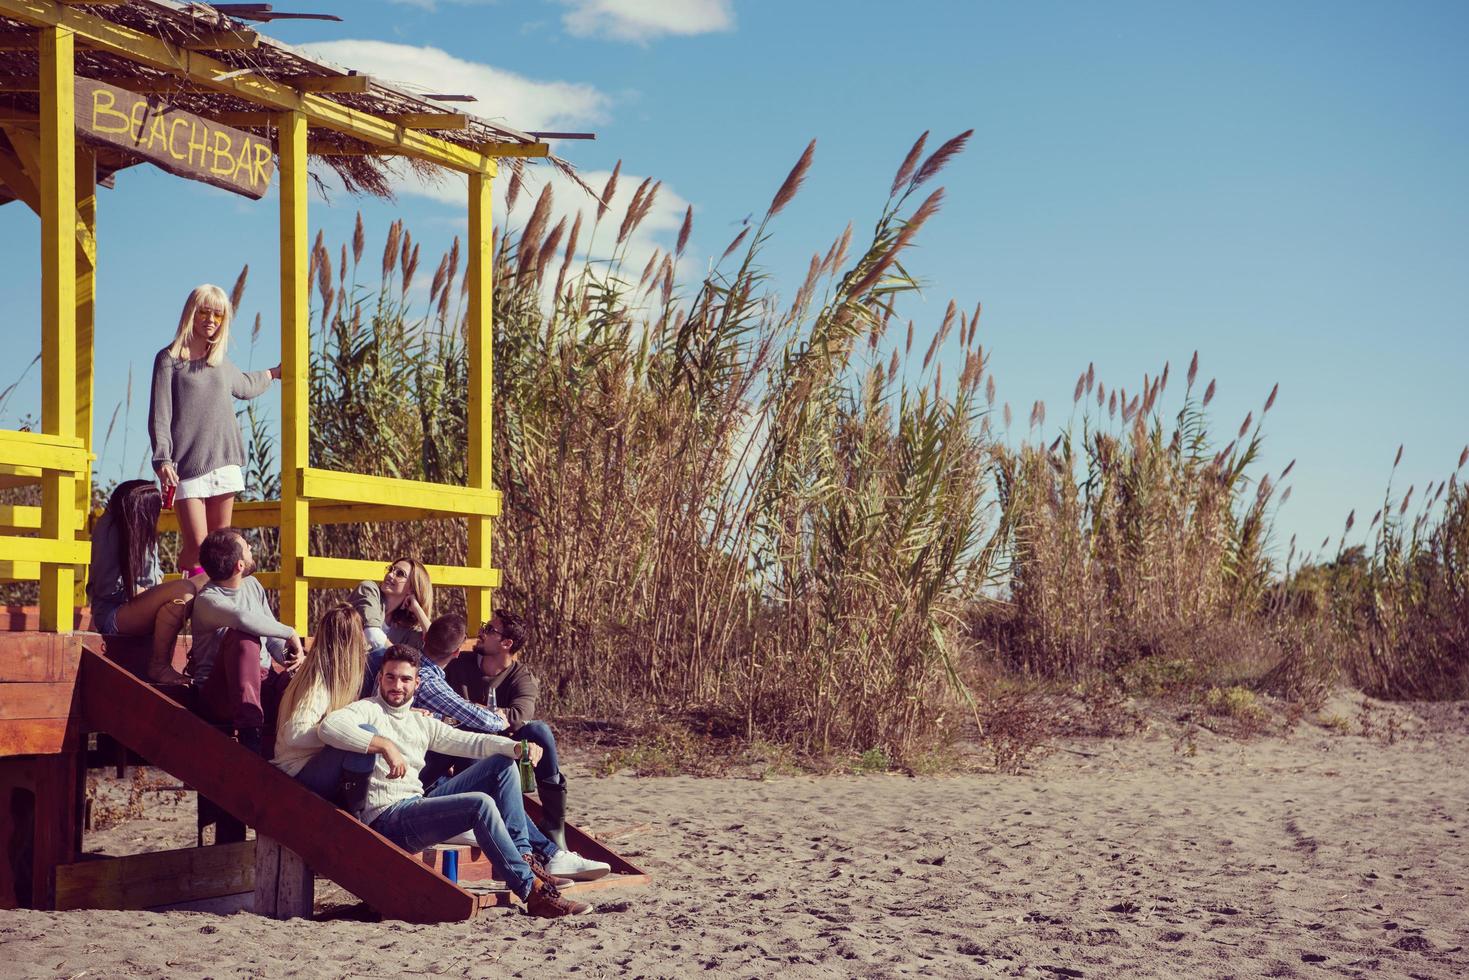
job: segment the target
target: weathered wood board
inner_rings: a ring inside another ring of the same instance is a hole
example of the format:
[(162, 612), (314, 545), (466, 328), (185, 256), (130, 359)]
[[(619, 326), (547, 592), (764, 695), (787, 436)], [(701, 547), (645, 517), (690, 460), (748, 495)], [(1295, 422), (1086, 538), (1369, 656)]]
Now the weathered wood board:
[(266, 139), (172, 107), (157, 95), (145, 95), (82, 77), (75, 78), (75, 121), (79, 136), (139, 154), (162, 169), (185, 178), (201, 181), (254, 199), (261, 199), (268, 190), (276, 166), (273, 145)]

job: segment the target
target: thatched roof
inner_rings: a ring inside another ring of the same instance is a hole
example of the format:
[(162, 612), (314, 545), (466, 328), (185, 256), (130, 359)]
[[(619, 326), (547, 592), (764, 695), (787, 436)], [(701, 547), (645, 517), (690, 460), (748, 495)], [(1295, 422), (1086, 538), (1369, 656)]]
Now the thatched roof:
[[(171, 0), (128, 0), (119, 3), (87, 4), (76, 10), (184, 47), (214, 40), (226, 45), (237, 41), (245, 47), (200, 48), (211, 58), (238, 72), (301, 88), (346, 107), (387, 118), (455, 113), (457, 127), (440, 130), (414, 125), (442, 141), (476, 149), (491, 144), (536, 144), (538, 138), (502, 122), (465, 113), (462, 102), (438, 102), (399, 83), (357, 78), (354, 87), (364, 91), (321, 91), (334, 80), (360, 74), (309, 56), (257, 32), (248, 22), (232, 18), (204, 3), (178, 3)], [(269, 124), (241, 122), (237, 115), (258, 115), (263, 107), (237, 95), (197, 84), (185, 75), (154, 69), (127, 57), (78, 44), (75, 56), (76, 74), (158, 96), (175, 108), (221, 119), (238, 128), (267, 134)], [(313, 127), (311, 155), (338, 173), (349, 191), (391, 196), (388, 179), (392, 150), (336, 132)], [(32, 25), (0, 16), (0, 31), (8, 40), (0, 46), (0, 108), (14, 112), (39, 111), (39, 94), (26, 86), (39, 75), (39, 53), (24, 43), (25, 34), (37, 33)], [(99, 180), (105, 184), (114, 171), (141, 161), (110, 149), (99, 156)], [(411, 167), (430, 176), (439, 169), (421, 160), (406, 158)], [(570, 173), (569, 165), (551, 156), (550, 163)], [(510, 159), (509, 166), (518, 167), (523, 161)]]

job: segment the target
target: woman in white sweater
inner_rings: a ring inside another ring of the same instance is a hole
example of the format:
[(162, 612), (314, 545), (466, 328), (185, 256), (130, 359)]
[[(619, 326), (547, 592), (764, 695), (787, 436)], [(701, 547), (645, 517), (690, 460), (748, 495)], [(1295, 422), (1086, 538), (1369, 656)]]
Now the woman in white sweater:
[(283, 695), (279, 708), (273, 764), (325, 798), (334, 798), (344, 763), (352, 753), (328, 747), (319, 737), (318, 728), (324, 716), (358, 699), (364, 681), (367, 653), (361, 617), (353, 606), (343, 602), (326, 612), (319, 623), (311, 649)]

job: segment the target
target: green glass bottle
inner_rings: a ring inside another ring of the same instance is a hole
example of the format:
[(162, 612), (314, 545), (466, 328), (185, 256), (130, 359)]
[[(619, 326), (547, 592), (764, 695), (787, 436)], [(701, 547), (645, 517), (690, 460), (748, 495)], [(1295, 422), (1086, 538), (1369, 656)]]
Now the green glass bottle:
[(521, 740), (521, 753), (518, 765), (522, 789), (523, 793), (528, 794), (536, 792), (537, 786), (533, 767), (530, 757), (528, 740)]

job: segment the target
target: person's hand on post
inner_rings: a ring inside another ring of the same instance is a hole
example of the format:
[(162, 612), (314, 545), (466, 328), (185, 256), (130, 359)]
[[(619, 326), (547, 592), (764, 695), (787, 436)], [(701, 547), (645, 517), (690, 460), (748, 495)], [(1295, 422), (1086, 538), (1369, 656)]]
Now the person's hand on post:
[(279, 380), (282, 376), (282, 371), (281, 364), (278, 364), (270, 369), (270, 373), (273, 380)]

